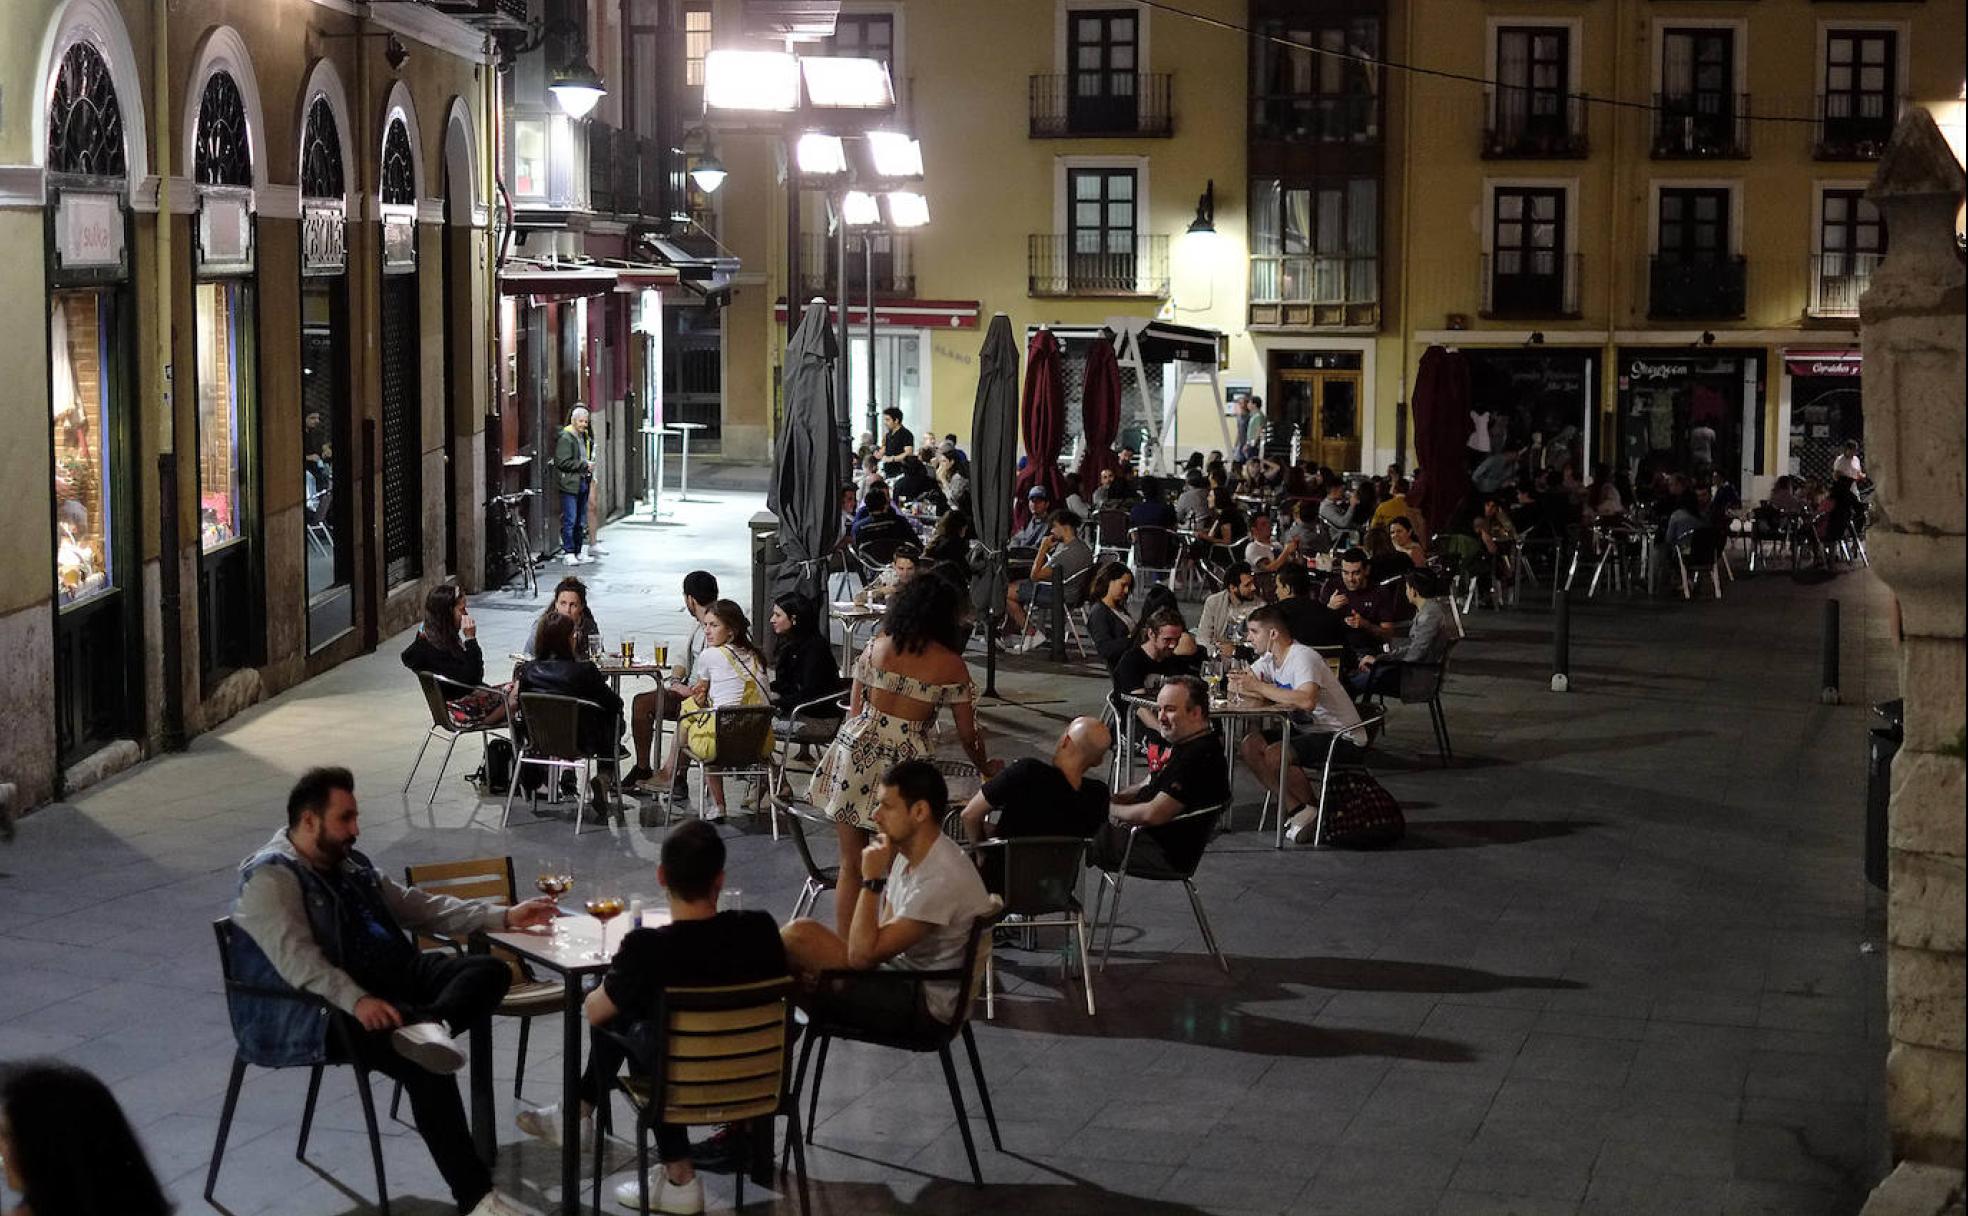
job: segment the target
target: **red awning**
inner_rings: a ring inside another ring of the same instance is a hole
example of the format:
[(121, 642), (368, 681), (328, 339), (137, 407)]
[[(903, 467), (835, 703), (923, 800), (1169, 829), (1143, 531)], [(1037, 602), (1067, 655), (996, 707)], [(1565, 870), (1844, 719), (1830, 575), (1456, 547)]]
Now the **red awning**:
[[(875, 305), (876, 324), (880, 326), (898, 328), (973, 329), (979, 327), (980, 301), (924, 300), (901, 300), (877, 301)], [(867, 325), (867, 310), (864, 303), (849, 301), (847, 321), (850, 327)], [(785, 303), (781, 300), (775, 304), (774, 321), (783, 325), (786, 318)]]
[(1823, 350), (1786, 349), (1784, 353), (1786, 369), (1791, 376), (1816, 377), (1860, 377), (1862, 373), (1862, 356), (1860, 351), (1851, 349)]

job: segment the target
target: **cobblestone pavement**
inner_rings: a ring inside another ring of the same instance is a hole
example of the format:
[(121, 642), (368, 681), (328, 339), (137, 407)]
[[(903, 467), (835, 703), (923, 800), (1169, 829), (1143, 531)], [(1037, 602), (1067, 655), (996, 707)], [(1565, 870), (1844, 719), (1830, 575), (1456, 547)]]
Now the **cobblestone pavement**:
[[(1770, 574), (1729, 584), (1724, 602), (1596, 601), (1574, 611), (1573, 692), (1548, 692), (1549, 614), (1540, 606), (1474, 615), (1445, 699), (1458, 763), (1439, 766), (1422, 708), (1399, 710), (1377, 767), (1409, 814), (1409, 838), (1388, 852), (1273, 852), (1243, 821), (1211, 849), (1198, 883), (1234, 973), (1214, 969), (1179, 893), (1136, 884), (1090, 1019), (1049, 954), (1003, 953), (997, 1018), (978, 1032), (1006, 1149), (981, 1153), (988, 1187), (972, 1189), (936, 1062), (846, 1045), (832, 1053), (809, 1165), (820, 1212), (1783, 1213), (1853, 1212), (1885, 1163), (1879, 1110), (1884, 1008), (1879, 913), (1860, 876), (1866, 704), (1895, 695), (1884, 588), (1863, 572), (1815, 587)], [(118, 779), (25, 817), (0, 866), (0, 1058), (52, 1053), (87, 1065), (112, 1083), (185, 1213), (208, 1211), (200, 1196), (231, 1050), (208, 923), (227, 909), (238, 862), (273, 830), (293, 775), (313, 763), (351, 764), (363, 803), (363, 847), (385, 865), (504, 852), (522, 867), (567, 857), (585, 888), (652, 893), (660, 829), (618, 823), (582, 832), (517, 809), (509, 830), (462, 778), (477, 760), (463, 745), (428, 809), (434, 761), (400, 792), (427, 718), (398, 654), (403, 636)], [(251, 1073), (216, 1193), (227, 1213), (368, 1212), (374, 1182), (349, 1076), (329, 1074), (306, 1163), (294, 1159), (304, 1075)], [(742, 593), (752, 493), (696, 489), (673, 525), (613, 524), (608, 558), (586, 568), (603, 634), (682, 639), (679, 576), (699, 564)], [(1040, 752), (1067, 717), (1096, 706), (1102, 681), (1089, 667), (1021, 657), (1004, 661), (1003, 702), (983, 713), (999, 755)], [(786, 914), (798, 887), (794, 850), (744, 819), (730, 827), (730, 882), (750, 905)], [(511, 1129), (514, 1041), (499, 1029), (500, 1184), (543, 1209), (557, 1184), (557, 1157)], [(419, 1216), (451, 1210), (414, 1131), (388, 1124), (385, 1148), (396, 1212)], [(517, 649), (540, 600), (490, 592), (474, 600), (489, 656)], [(1820, 601), (1844, 602), (1844, 706), (1818, 703)], [(555, 1097), (558, 1034), (533, 1035), (525, 1097)], [(729, 1177), (710, 1176), (713, 1204), (730, 1204)]]

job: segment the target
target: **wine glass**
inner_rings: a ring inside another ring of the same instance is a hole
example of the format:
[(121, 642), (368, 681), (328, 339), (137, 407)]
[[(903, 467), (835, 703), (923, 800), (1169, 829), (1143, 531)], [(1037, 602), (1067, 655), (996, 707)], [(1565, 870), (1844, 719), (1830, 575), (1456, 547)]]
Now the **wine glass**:
[(599, 948), (586, 956), (596, 961), (606, 961), (611, 957), (607, 952), (608, 923), (626, 909), (625, 900), (615, 896), (597, 896), (585, 901), (585, 910), (598, 921), (601, 927)]

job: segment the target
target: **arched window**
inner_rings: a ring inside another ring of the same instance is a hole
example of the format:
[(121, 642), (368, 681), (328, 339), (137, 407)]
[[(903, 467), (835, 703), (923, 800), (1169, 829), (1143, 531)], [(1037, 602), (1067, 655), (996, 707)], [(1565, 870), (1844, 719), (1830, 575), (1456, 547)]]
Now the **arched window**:
[(382, 169), (380, 189), (380, 202), (389, 205), (414, 206), (416, 202), (413, 155), (406, 123), (399, 115), (391, 121), (386, 132), (382, 152)]
[(253, 183), (252, 152), (247, 118), (241, 92), (229, 72), (217, 71), (208, 78), (201, 99), (195, 141), (194, 182), (203, 185), (251, 187)]
[(122, 116), (108, 66), (94, 46), (78, 41), (63, 56), (49, 110), (47, 169), (52, 173), (99, 177), (119, 177), (127, 175)]
[(340, 199), (345, 193), (342, 155), (339, 134), (331, 107), (325, 97), (317, 96), (309, 106), (304, 127), (301, 172), (301, 193), (305, 198)]

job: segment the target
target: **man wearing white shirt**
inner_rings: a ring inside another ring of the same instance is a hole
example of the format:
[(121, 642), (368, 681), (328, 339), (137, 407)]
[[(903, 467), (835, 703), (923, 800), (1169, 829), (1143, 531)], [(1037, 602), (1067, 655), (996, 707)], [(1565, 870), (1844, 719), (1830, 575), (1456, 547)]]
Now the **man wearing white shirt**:
[(1858, 485), (1869, 480), (1864, 470), (1859, 453), (1859, 444), (1853, 440), (1846, 440), (1841, 453), (1832, 461), (1832, 479), (1831, 496), (1833, 505), (1824, 536), (1827, 546), (1835, 548), (1845, 537), (1852, 519), (1857, 513), (1860, 505), (1857, 496)]
[[(1310, 647), (1294, 642), (1285, 613), (1273, 604), (1256, 610), (1249, 619), (1245, 634), (1259, 655), (1249, 671), (1231, 678), (1233, 693), (1290, 707), (1294, 712), (1292, 747), (1294, 764), (1288, 769), (1280, 805), (1290, 812), (1305, 810), (1316, 798), (1303, 766), (1323, 766), (1332, 733), (1343, 732), (1339, 744), (1341, 754), (1355, 753), (1367, 743), (1366, 731), (1357, 728), (1361, 720), (1357, 709), (1324, 658)], [(1277, 793), (1282, 731), (1247, 734), (1239, 751), (1245, 763), (1267, 790)]]
[(1280, 546), (1274, 538), (1272, 518), (1265, 514), (1258, 514), (1251, 520), (1251, 537), (1245, 549), (1244, 558), (1254, 571), (1274, 572), (1287, 561), (1296, 558), (1299, 543), (1295, 540)]

